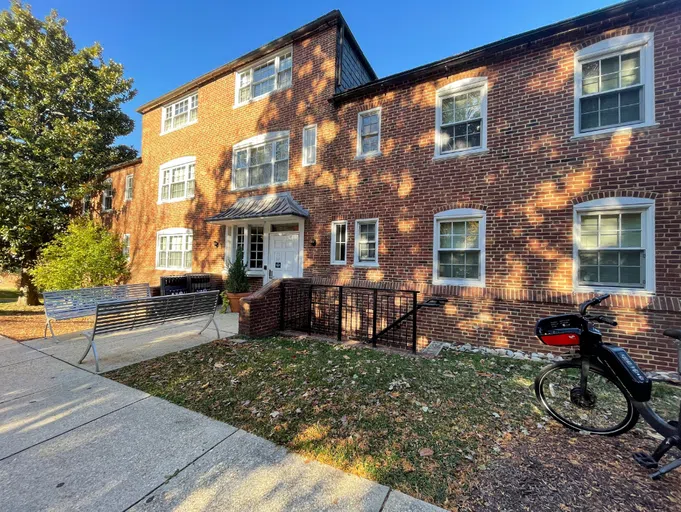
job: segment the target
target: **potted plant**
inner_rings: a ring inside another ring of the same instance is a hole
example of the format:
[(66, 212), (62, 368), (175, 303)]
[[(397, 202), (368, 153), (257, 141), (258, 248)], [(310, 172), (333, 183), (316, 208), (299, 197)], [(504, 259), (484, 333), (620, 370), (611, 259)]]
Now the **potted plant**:
[(243, 252), (240, 247), (237, 251), (235, 259), (230, 265), (228, 269), (228, 275), (225, 287), (225, 295), (229, 302), (231, 312), (236, 313), (240, 313), (240, 299), (245, 296), (249, 295), (249, 284), (245, 265), (243, 259)]

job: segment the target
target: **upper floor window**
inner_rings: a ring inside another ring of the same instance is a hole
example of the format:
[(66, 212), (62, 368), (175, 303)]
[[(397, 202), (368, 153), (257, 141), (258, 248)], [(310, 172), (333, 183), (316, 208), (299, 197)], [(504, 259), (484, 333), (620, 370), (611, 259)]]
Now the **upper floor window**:
[(169, 202), (178, 201), (194, 197), (195, 187), (195, 157), (182, 157), (166, 163), (161, 166), (159, 180), (159, 202)]
[(577, 289), (583, 291), (592, 291), (599, 290), (619, 292), (654, 291), (654, 201), (649, 199), (623, 197), (601, 199), (575, 205), (574, 242), (575, 284)]
[(236, 73), (236, 89), (235, 104), (240, 105), (267, 95), (276, 90), (280, 90), (289, 87), (292, 82), (292, 50), (290, 47), (277, 54), (259, 62), (252, 66)]
[(191, 270), (192, 264), (192, 258), (193, 232), (191, 229), (179, 228), (171, 228), (157, 232), (156, 260), (156, 268), (164, 270)]
[(102, 193), (101, 208), (104, 212), (112, 210), (113, 206), (113, 187), (111, 179), (107, 179), (104, 183), (104, 188), (102, 189)]
[(575, 58), (575, 134), (585, 134), (604, 131), (611, 131), (624, 126), (648, 125), (654, 123), (653, 47), (653, 33), (626, 35), (607, 39), (578, 51)]
[(447, 284), (471, 286), (484, 286), (485, 268), (485, 211), (473, 209), (455, 209), (436, 214), (434, 221), (433, 280), (434, 284)]
[(362, 157), (376, 155), (380, 155), (380, 140), (381, 118), (381, 107), (358, 113), (357, 144), (357, 157)]
[(331, 264), (338, 265), (342, 265), (346, 263), (347, 251), (347, 221), (333, 221), (331, 227)]
[(354, 265), (359, 266), (378, 267), (378, 219), (361, 219), (356, 221), (355, 226), (355, 244)]
[(436, 118), (435, 157), (443, 157), (457, 155), (486, 149), (487, 117), (487, 80), (484, 76), (459, 80), (438, 90), (436, 94)]
[(317, 156), (317, 124), (306, 126), (303, 130), (303, 166), (307, 166), (316, 164)]
[(132, 200), (133, 196), (133, 185), (134, 175), (132, 174), (128, 174), (130, 175), (126, 175), (125, 182), (125, 190), (124, 197), (125, 201), (129, 201)]
[(256, 136), (235, 145), (233, 149), (233, 160), (232, 189), (255, 188), (275, 184), (285, 183), (288, 179), (289, 159), (289, 131), (280, 131)]
[(175, 103), (163, 107), (162, 133), (166, 133), (181, 128), (198, 120), (198, 93), (193, 93), (192, 95), (185, 97)]

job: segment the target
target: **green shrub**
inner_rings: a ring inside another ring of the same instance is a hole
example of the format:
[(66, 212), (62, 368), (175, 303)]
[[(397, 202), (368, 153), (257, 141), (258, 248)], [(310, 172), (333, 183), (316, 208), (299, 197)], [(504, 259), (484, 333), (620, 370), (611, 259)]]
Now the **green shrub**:
[(228, 276), (225, 284), (225, 288), (228, 293), (243, 293), (248, 292), (250, 288), (246, 271), (246, 267), (243, 260), (243, 251), (240, 247), (237, 251), (235, 259), (230, 265), (228, 269)]
[(80, 218), (72, 221), (66, 231), (56, 236), (54, 240), (43, 247), (36, 265), (31, 271), (35, 284), (43, 291), (59, 290), (112, 285), (122, 282), (129, 277), (127, 258), (124, 254), (121, 240), (103, 227), (88, 219)]

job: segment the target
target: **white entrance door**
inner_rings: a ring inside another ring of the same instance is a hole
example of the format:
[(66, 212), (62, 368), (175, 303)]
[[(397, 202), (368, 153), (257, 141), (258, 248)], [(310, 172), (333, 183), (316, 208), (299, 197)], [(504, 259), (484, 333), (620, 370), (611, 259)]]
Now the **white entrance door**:
[(298, 277), (299, 269), (299, 233), (274, 232), (269, 234), (269, 258), (268, 267), (270, 279), (287, 278)]

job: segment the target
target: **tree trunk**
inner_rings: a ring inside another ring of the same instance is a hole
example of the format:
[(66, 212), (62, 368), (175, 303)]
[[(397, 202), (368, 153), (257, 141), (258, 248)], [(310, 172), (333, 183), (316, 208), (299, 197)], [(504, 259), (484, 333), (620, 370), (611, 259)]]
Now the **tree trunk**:
[(20, 291), (20, 295), (17, 301), (18, 304), (23, 305), (35, 306), (40, 305), (38, 292), (29, 273), (23, 268), (21, 272), (20, 286), (19, 291)]

